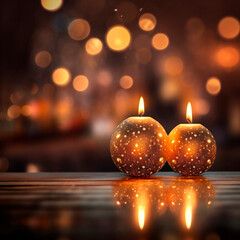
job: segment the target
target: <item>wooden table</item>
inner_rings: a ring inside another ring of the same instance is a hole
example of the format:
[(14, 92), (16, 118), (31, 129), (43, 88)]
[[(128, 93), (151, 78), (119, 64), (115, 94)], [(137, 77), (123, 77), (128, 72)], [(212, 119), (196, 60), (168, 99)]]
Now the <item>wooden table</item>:
[(149, 178), (143, 179), (129, 178), (123, 173), (118, 172), (114, 173), (38, 173), (34, 174), (24, 173), (0, 173), (0, 233), (1, 239), (54, 239), (58, 240), (89, 239), (159, 239), (167, 240), (192, 239), (221, 240), (226, 239), (240, 239), (240, 172), (207, 172), (200, 177), (184, 178), (172, 172), (161, 172)]

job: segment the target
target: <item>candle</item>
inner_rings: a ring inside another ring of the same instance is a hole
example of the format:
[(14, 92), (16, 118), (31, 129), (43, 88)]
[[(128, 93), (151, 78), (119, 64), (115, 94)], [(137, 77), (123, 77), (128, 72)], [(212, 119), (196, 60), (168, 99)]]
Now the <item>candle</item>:
[(113, 161), (118, 168), (120, 170), (131, 176), (148, 176), (160, 170), (164, 165), (166, 161), (167, 139), (167, 135), (164, 129), (157, 121), (150, 117), (143, 117), (144, 111), (144, 102), (142, 96), (139, 102), (139, 106), (138, 117), (130, 117), (125, 120), (121, 123), (117, 127), (111, 138), (110, 146), (110, 150)]
[(187, 124), (181, 124), (176, 127), (171, 131), (169, 135), (168, 152), (168, 157), (167, 161), (173, 170), (183, 175), (198, 175), (206, 171), (211, 167), (214, 162), (216, 154), (216, 144), (213, 136), (209, 130), (200, 124), (192, 124), (192, 110), (191, 105), (192, 104), (188, 103), (186, 117), (189, 123)]

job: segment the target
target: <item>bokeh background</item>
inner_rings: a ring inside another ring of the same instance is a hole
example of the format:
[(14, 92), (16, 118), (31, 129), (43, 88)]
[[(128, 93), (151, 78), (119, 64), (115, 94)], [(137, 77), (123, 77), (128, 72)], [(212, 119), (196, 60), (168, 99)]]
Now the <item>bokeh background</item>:
[[(137, 115), (138, 102), (141, 95), (145, 101), (145, 114), (153, 117), (163, 125), (168, 133), (178, 124), (185, 122), (185, 113), (187, 102), (191, 101), (193, 109), (193, 121), (202, 123), (211, 131), (216, 139), (218, 148), (216, 161), (211, 170), (219, 171), (230, 170), (240, 170), (240, 61), (239, 57), (240, 41), (239, 36), (240, 2), (232, 0), (204, 0), (200, 1), (184, 0), (143, 1), (89, 0), (43, 0), (9, 1), (5, 0), (1, 3), (0, 14), (1, 33), (0, 76), (0, 171), (36, 172), (41, 171), (117, 171), (110, 157), (109, 148), (110, 136), (118, 124), (129, 116)], [(162, 170), (171, 170), (167, 163)]]

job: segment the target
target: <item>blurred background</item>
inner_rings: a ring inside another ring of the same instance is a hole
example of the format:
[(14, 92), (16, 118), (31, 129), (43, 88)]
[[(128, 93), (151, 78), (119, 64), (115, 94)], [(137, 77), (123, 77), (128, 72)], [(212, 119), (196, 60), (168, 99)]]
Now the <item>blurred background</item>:
[[(136, 116), (140, 95), (145, 99), (145, 115), (151, 116), (160, 122), (168, 133), (178, 124), (186, 122), (185, 115), (187, 102), (191, 101), (193, 109), (193, 121), (204, 124), (213, 134), (217, 142), (218, 149), (216, 161), (211, 170), (219, 171), (230, 170), (240, 170), (240, 61), (239, 57), (240, 41), (239, 36), (240, 2), (232, 0), (204, 0), (200, 1), (182, 0), (145, 1), (89, 0), (44, 0), (8, 1), (1, 1), (0, 15), (1, 33), (0, 76), (0, 171), (32, 172), (47, 171), (118, 171), (112, 162), (109, 151), (109, 143), (111, 135), (118, 124), (129, 116)], [(167, 163), (162, 170), (171, 170)]]

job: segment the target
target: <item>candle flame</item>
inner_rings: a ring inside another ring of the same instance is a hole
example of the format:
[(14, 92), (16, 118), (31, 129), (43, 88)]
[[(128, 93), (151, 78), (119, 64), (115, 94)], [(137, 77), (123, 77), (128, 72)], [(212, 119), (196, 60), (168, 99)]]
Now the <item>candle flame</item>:
[(187, 105), (186, 118), (189, 123), (192, 123), (192, 107), (190, 102), (189, 101)]
[(141, 97), (139, 102), (138, 115), (141, 117), (144, 113), (144, 102), (143, 97)]
[(187, 205), (185, 211), (185, 221), (187, 229), (189, 230), (191, 226), (192, 220), (192, 207), (191, 205)]
[(138, 211), (138, 223), (141, 230), (143, 229), (145, 221), (145, 207), (140, 205)]

